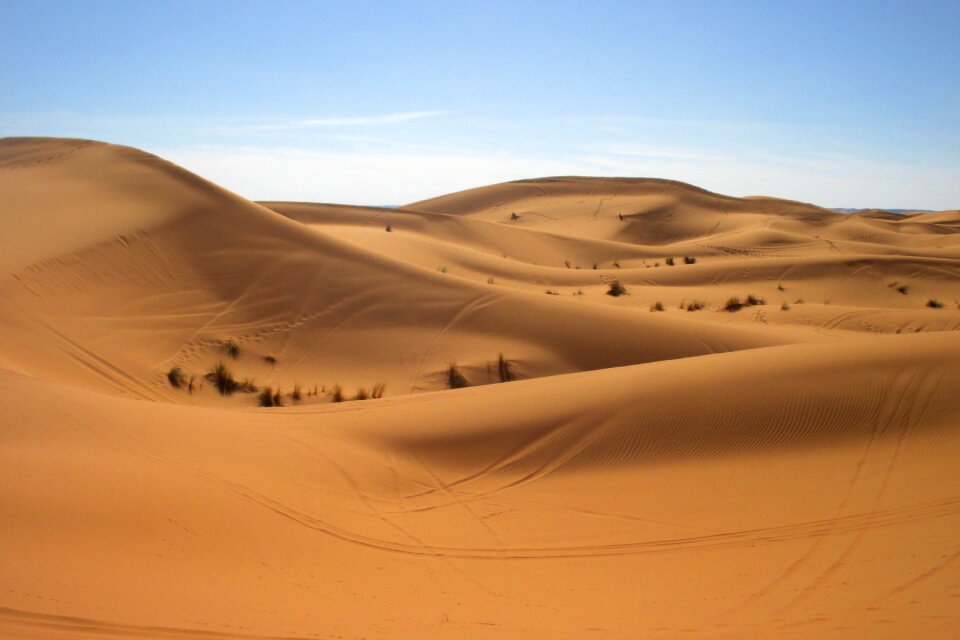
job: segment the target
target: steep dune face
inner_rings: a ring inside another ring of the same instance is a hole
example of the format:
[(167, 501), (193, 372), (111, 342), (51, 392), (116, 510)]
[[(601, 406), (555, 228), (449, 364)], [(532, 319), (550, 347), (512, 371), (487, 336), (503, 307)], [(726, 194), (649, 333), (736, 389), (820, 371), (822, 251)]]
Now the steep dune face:
[[(496, 185), (394, 209), (301, 203), (252, 203), (150, 154), (87, 140), (11, 139), (0, 141), (0, 212), (9, 230), (0, 247), (0, 636), (24, 638), (635, 637), (952, 637), (958, 627), (960, 456), (960, 236), (954, 211), (902, 216), (848, 215), (774, 198), (732, 198), (661, 180), (555, 178)], [(257, 394), (219, 395), (202, 375), (220, 360), (254, 387), (281, 387), (283, 407), (257, 408)], [(346, 399), (386, 382), (384, 399), (333, 403), (338, 382)], [(448, 389), (451, 363), (473, 388)], [(166, 375), (176, 365), (184, 376), (176, 389)], [(614, 279), (628, 288), (622, 296), (606, 295)]]

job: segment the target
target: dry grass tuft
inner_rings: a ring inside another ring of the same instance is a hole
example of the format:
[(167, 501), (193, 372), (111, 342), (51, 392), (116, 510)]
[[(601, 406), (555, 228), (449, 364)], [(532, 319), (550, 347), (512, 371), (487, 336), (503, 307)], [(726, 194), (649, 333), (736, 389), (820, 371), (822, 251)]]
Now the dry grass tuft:
[(222, 362), (218, 362), (216, 366), (204, 376), (207, 380), (214, 384), (220, 394), (225, 396), (229, 396), (237, 390), (237, 383), (228, 368)]
[(169, 383), (171, 387), (179, 389), (184, 385), (185, 378), (181, 368), (174, 366), (166, 374)]
[(455, 363), (451, 363), (448, 367), (447, 374), (447, 381), (449, 389), (456, 389), (470, 386), (469, 382), (462, 374)]
[(740, 310), (744, 306), (744, 302), (742, 302), (738, 296), (734, 296), (729, 298), (722, 309), (729, 312), (735, 312)]
[(608, 290), (606, 294), (611, 296), (616, 297), (627, 294), (628, 292), (627, 288), (618, 280), (613, 280), (609, 285)]
[(501, 352), (498, 357), (498, 376), (501, 382), (507, 382), (515, 380), (516, 377), (513, 371), (510, 361), (506, 359)]

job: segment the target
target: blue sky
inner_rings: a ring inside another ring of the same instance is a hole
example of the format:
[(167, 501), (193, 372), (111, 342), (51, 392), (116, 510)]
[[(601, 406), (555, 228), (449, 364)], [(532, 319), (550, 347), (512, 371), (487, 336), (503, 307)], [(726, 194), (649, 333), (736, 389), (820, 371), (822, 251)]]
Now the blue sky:
[(560, 174), (653, 176), (678, 179), (732, 195), (767, 194), (844, 207), (959, 208), (960, 199), (960, 2), (679, 2), (212, 2), (55, 2), (0, 0), (0, 135), (45, 135), (87, 137), (140, 147), (169, 158), (247, 197), (392, 205), (496, 181)]

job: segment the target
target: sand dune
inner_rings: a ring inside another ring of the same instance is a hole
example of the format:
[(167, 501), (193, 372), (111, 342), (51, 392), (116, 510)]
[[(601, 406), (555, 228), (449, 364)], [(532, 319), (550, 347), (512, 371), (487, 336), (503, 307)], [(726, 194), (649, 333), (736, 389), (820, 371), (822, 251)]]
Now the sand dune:
[[(484, 187), (394, 209), (303, 203), (252, 203), (148, 153), (96, 142), (46, 139), (0, 140), (0, 211), (7, 223), (0, 281), (0, 482), (0, 636), (26, 638), (635, 637), (953, 637), (960, 623), (960, 470), (960, 235), (955, 211), (891, 216), (840, 213), (775, 198), (733, 198), (662, 180), (551, 178)], [(257, 387), (282, 388), (284, 407), (258, 408), (256, 392), (221, 396), (204, 376), (219, 360)], [(384, 382), (383, 399), (335, 403), (330, 394), (339, 383), (347, 397)], [(167, 381), (172, 366), (195, 383), (192, 393)], [(472, 386), (447, 389), (451, 363)], [(515, 381), (500, 385), (500, 353)], [(626, 295), (605, 295), (614, 279), (626, 285)], [(724, 311), (731, 296), (758, 303)]]

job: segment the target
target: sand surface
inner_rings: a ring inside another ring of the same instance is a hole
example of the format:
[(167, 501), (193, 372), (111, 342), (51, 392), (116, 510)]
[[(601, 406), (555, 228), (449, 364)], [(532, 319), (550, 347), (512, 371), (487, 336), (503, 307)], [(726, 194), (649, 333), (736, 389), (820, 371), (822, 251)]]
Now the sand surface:
[[(757, 637), (954, 638), (960, 626), (960, 212), (839, 214), (813, 205), (765, 197), (731, 198), (672, 181), (562, 177), (494, 185), (393, 208), (249, 201), (161, 159), (136, 150), (87, 140), (0, 139), (0, 468), (0, 638), (734, 638)], [(205, 376), (219, 361), (251, 389), (280, 388), (282, 407), (259, 408), (256, 391), (221, 395)], [(449, 390), (451, 365), (470, 386)], [(354, 400), (380, 384), (383, 398)], [(184, 377), (178, 389), (167, 378), (175, 366)], [(501, 354), (514, 381), (501, 384)], [(623, 296), (606, 295), (615, 280), (627, 289)], [(725, 311), (728, 299), (759, 302)]]

